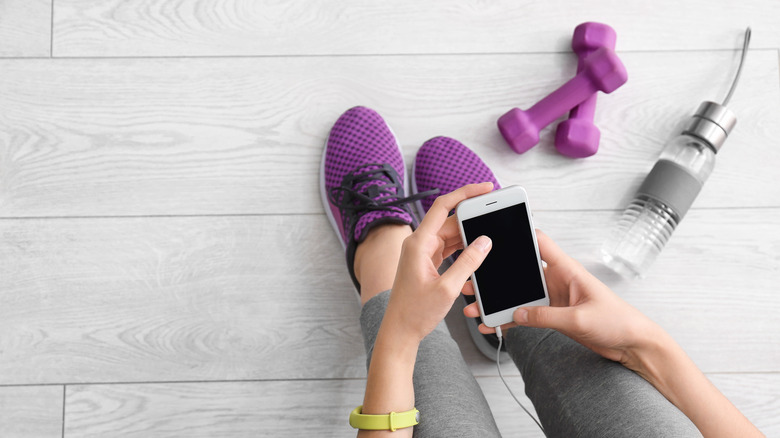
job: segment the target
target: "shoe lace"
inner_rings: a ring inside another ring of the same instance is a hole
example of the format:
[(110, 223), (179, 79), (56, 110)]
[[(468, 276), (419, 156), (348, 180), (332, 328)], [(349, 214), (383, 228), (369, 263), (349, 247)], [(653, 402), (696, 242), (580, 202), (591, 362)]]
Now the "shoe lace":
[(403, 197), (403, 185), (399, 179), (397, 172), (388, 164), (377, 164), (364, 165), (355, 172), (345, 175), (341, 186), (332, 188), (328, 195), (330, 202), (344, 213), (354, 213), (352, 214), (342, 214), (342, 221), (345, 229), (352, 231), (351, 227), (357, 223), (357, 218), (370, 211), (395, 211), (399, 208), (406, 210), (414, 221), (414, 216), (408, 208), (408, 204), (439, 193), (439, 188), (415, 194), (407, 197)]

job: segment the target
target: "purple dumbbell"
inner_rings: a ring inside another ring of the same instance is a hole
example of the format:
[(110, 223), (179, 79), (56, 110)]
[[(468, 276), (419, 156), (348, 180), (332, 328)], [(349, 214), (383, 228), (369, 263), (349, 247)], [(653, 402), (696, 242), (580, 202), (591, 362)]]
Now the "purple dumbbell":
[[(560, 123), (557, 128), (555, 140), (555, 146), (561, 154), (576, 158), (581, 158), (591, 156), (597, 152), (600, 140), (600, 132), (597, 126), (593, 123), (597, 98), (597, 94), (594, 94), (581, 103), (572, 110), (568, 119)], [(604, 47), (614, 50), (616, 39), (616, 32), (609, 25), (593, 22), (587, 22), (579, 25), (575, 28), (572, 41), (572, 49), (578, 56), (578, 72), (583, 70), (586, 58), (597, 49)]]
[(598, 91), (610, 93), (626, 82), (627, 76), (625, 68), (613, 50), (606, 48), (600, 48), (586, 59), (582, 71), (566, 83), (526, 111), (514, 108), (499, 118), (498, 123), (499, 130), (512, 149), (518, 153), (523, 153), (538, 143), (540, 130)]

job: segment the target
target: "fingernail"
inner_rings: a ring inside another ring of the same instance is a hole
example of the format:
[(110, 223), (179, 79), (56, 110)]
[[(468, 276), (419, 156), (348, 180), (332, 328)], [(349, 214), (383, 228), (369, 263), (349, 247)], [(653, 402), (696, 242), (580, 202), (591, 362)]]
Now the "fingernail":
[(520, 308), (516, 312), (516, 321), (519, 323), (527, 323), (528, 321), (528, 311), (525, 309)]
[(481, 251), (486, 252), (489, 250), (492, 245), (492, 240), (488, 237), (483, 235), (479, 237), (473, 242), (474, 246)]

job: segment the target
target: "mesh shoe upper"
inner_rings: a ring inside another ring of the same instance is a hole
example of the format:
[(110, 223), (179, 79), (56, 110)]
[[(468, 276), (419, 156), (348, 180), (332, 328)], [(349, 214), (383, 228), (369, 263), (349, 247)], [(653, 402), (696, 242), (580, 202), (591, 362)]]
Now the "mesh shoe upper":
[[(386, 176), (383, 181), (390, 184), (396, 182), (401, 184), (397, 187), (393, 187), (381, 193), (382, 197), (392, 201), (393, 192), (399, 196), (403, 196), (404, 167), (403, 156), (392, 132), (378, 113), (366, 107), (355, 107), (345, 112), (336, 122), (330, 132), (324, 159), (325, 191), (330, 194), (335, 189), (341, 188), (346, 176), (371, 170), (372, 163), (375, 168), (382, 165), (378, 163), (386, 164), (398, 177), (398, 181), (392, 181), (392, 177)], [(412, 224), (413, 218), (410, 211), (401, 207), (379, 212), (373, 212), (366, 217), (358, 218), (358, 222), (354, 224), (352, 236), (347, 236), (350, 226), (340, 226), (341, 236), (345, 243), (352, 239), (361, 241), (366, 225), (377, 218), (392, 216), (404, 223)], [(338, 206), (330, 202), (329, 206), (337, 222), (345, 223)], [(373, 185), (384, 185), (381, 178), (367, 182), (362, 182), (358, 190), (366, 190)]]
[[(417, 192), (422, 192), (434, 189), (440, 189), (439, 196), (449, 193), (465, 185), (484, 182), (493, 182), (495, 191), (501, 188), (494, 174), (482, 160), (470, 149), (455, 139), (444, 137), (435, 137), (424, 143), (417, 153), (414, 166), (414, 184)], [(430, 195), (420, 200), (423, 214), (428, 211), (438, 195)]]

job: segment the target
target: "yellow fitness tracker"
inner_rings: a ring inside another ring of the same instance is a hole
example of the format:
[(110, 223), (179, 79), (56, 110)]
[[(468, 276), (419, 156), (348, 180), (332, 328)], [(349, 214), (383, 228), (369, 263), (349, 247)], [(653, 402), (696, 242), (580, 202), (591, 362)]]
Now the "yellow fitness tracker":
[(388, 430), (392, 431), (413, 426), (419, 424), (420, 414), (416, 407), (408, 411), (399, 413), (391, 412), (389, 414), (375, 415), (362, 414), (362, 405), (354, 409), (351, 413), (349, 419), (349, 425), (356, 429), (367, 430)]

